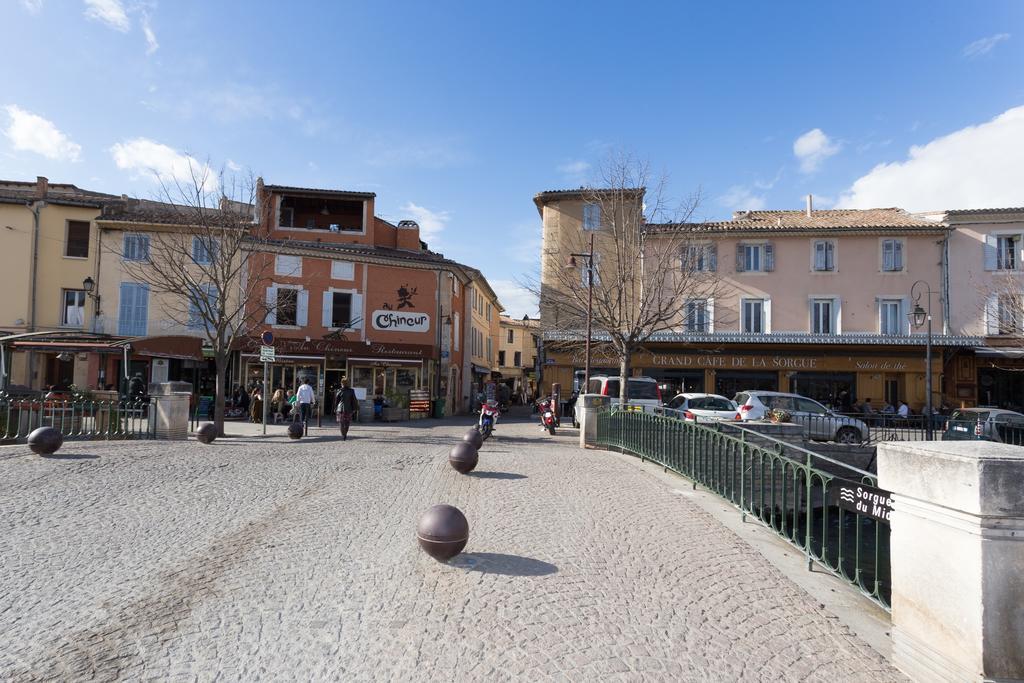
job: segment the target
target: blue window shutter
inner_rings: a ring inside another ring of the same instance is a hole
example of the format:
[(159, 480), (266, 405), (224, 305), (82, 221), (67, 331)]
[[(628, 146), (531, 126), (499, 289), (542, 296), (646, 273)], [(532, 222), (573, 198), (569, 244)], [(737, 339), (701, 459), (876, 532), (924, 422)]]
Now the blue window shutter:
[(136, 285), (136, 305), (135, 332), (135, 336), (143, 336), (147, 334), (148, 312), (148, 300), (149, 288), (147, 284)]
[(764, 246), (764, 259), (763, 270), (766, 272), (770, 272), (774, 271), (774, 251), (772, 243), (766, 243)]
[(131, 336), (131, 322), (132, 312), (134, 308), (135, 290), (132, 283), (121, 283), (119, 297), (118, 334), (122, 336)]

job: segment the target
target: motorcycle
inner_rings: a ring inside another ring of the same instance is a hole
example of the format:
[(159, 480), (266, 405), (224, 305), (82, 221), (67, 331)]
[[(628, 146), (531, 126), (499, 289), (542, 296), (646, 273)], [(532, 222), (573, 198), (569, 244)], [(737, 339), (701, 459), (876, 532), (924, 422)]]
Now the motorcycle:
[(539, 413), (541, 414), (541, 424), (542, 428), (546, 429), (550, 435), (554, 436), (556, 432), (556, 427), (560, 425), (557, 415), (551, 406), (554, 401), (542, 401), (537, 404)]
[(500, 415), (500, 409), (492, 401), (488, 401), (481, 406), (480, 414), (477, 429), (485, 441), (492, 433)]

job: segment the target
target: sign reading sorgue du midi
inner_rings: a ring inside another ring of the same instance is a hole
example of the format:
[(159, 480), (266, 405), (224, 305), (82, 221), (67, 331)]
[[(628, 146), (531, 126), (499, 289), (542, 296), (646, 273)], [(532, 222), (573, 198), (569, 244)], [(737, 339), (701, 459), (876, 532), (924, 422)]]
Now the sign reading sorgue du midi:
[(416, 312), (379, 309), (372, 312), (372, 328), (383, 331), (410, 332), (427, 332), (430, 328), (430, 318), (428, 314)]
[(867, 485), (837, 478), (832, 480), (829, 485), (829, 504), (882, 521), (889, 522), (892, 509), (892, 496), (891, 492)]

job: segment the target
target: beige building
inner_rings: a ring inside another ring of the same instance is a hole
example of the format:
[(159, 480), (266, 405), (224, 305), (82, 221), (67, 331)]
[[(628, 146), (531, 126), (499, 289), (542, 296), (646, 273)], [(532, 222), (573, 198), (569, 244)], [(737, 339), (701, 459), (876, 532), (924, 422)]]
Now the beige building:
[[(698, 270), (715, 280), (714, 296), (701, 295), (685, 301), (685, 313), (656, 333), (632, 360), (633, 373), (654, 377), (662, 384), (663, 397), (679, 390), (716, 392), (730, 397), (744, 388), (799, 392), (843, 410), (868, 397), (877, 405), (905, 400), (917, 411), (925, 402), (925, 333), (909, 323), (914, 282), (928, 282), (933, 292), (933, 404), (940, 405), (944, 367), (962, 350), (971, 349), (981, 341), (977, 333), (959, 334), (946, 323), (942, 287), (947, 269), (947, 226), (897, 209), (851, 210), (815, 210), (809, 205), (805, 211), (752, 211), (735, 213), (733, 220), (683, 225), (645, 225), (647, 245), (687, 232), (686, 247), (667, 268)], [(557, 281), (553, 268), (564, 268), (568, 249), (578, 250), (586, 231), (595, 234), (595, 251), (601, 253), (607, 238), (600, 222), (588, 221), (587, 196), (579, 191), (542, 192), (535, 199), (543, 224), (542, 269), (542, 316), (553, 314), (544, 305), (543, 288)], [(570, 387), (584, 365), (581, 348), (546, 355), (542, 391), (555, 381)], [(592, 359), (593, 372), (618, 373), (616, 359), (598, 356)], [(597, 258), (598, 279), (606, 277)]]
[(0, 332), (10, 335), (43, 332), (54, 334), (24, 338), (6, 345), (5, 368), (8, 374), (0, 383), (33, 387), (85, 385), (95, 358), (89, 354), (93, 344), (83, 338), (92, 330), (96, 304), (87, 289), (97, 274), (98, 233), (94, 222), (103, 203), (114, 196), (82, 189), (70, 184), (52, 184), (43, 176), (34, 182), (0, 181), (0, 273), (6, 294), (0, 301)]
[(535, 372), (539, 327), (539, 320), (526, 317), (519, 320), (502, 315), (499, 321), (500, 325), (497, 368), (501, 375), (501, 381), (508, 385), (513, 394), (522, 398), (532, 393), (530, 389), (535, 389)]
[(497, 370), (497, 358), (499, 347), (500, 315), (503, 310), (496, 294), (480, 272), (470, 269), (473, 279), (466, 286), (467, 294), (466, 303), (465, 348), (469, 350), (465, 362), (466, 366), (463, 373), (466, 393), (464, 398), (475, 404), (475, 398), (491, 378), (493, 372)]

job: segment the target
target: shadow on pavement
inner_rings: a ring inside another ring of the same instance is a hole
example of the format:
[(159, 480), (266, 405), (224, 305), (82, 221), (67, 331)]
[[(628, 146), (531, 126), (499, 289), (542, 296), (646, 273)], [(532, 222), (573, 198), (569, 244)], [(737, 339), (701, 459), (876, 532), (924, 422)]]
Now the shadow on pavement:
[(41, 458), (48, 460), (76, 460), (99, 459), (100, 456), (93, 454), (54, 454), (50, 455), (42, 455)]
[(485, 573), (514, 576), (540, 576), (554, 574), (559, 570), (555, 565), (527, 557), (497, 553), (464, 553), (447, 562), (452, 567)]
[(516, 473), (500, 472), (476, 471), (471, 471), (468, 476), (477, 478), (488, 479), (500, 479), (509, 480), (524, 479), (528, 476)]

